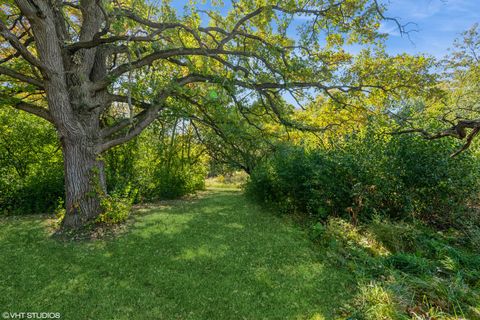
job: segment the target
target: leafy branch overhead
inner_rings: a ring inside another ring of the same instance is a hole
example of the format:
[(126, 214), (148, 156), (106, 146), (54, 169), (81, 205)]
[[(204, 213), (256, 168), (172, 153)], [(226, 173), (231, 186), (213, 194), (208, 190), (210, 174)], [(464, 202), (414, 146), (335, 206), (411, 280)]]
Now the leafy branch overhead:
[[(78, 100), (83, 95), (104, 92), (104, 97), (97, 107), (100, 114), (111, 113), (114, 108), (123, 110), (128, 103), (135, 111), (132, 117), (102, 129), (103, 143), (97, 147), (101, 151), (123, 142), (138, 134), (166, 107), (166, 100), (198, 95), (206, 87), (214, 86), (232, 96), (230, 103), (235, 104), (233, 97), (249, 95), (248, 99), (262, 101), (266, 107), (272, 110), (282, 123), (310, 130), (323, 129), (300, 125), (285, 118), (274, 106), (288, 93), (300, 101), (309, 93), (317, 92), (341, 104), (347, 105), (347, 96), (374, 90), (390, 91), (406, 85), (395, 86), (379, 80), (365, 81), (355, 76), (352, 56), (341, 49), (344, 43), (369, 43), (377, 40), (379, 22), (384, 19), (383, 8), (376, 2), (353, 1), (323, 2), (281, 1), (274, 5), (252, 1), (235, 2), (228, 15), (222, 16), (216, 11), (202, 11), (190, 6), (188, 15), (179, 18), (168, 4), (155, 8), (145, 3), (86, 1), (75, 2), (39, 1), (35, 6), (26, 0), (2, 5), (3, 15), (0, 24), (1, 35), (9, 43), (3, 46), (0, 73), (11, 84), (1, 93), (3, 97), (14, 97), (13, 103), (18, 108), (51, 120), (54, 110), (44, 102), (46, 88), (44, 83), (55, 70), (48, 65), (54, 62), (42, 55), (42, 47), (54, 39), (63, 45), (56, 47), (64, 62), (63, 72)], [(48, 39), (43, 39), (32, 30), (39, 23), (48, 24)], [(305, 17), (297, 37), (293, 37), (295, 18)], [(148, 87), (138, 84), (148, 80)], [(29, 93), (25, 94), (27, 84)]]

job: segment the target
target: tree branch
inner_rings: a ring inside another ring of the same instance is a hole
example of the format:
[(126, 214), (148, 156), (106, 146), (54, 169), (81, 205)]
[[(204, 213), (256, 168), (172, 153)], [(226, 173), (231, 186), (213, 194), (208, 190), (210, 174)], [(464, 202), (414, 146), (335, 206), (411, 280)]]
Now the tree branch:
[(53, 124), (54, 122), (52, 117), (48, 109), (39, 106), (25, 101), (15, 99), (11, 99), (11, 96), (4, 94), (0, 94), (0, 98), (6, 99), (8, 105), (14, 108), (24, 111), (42, 118)]
[(26, 112), (33, 114), (42, 118), (53, 124), (54, 124), (53, 118), (48, 110), (42, 107), (29, 103), (22, 101), (13, 105), (13, 107)]
[(123, 120), (119, 123), (113, 127), (107, 128), (102, 133), (105, 138), (125, 128), (130, 124), (134, 126), (123, 136), (114, 138), (106, 141), (99, 146), (98, 145), (97, 151), (100, 153), (105, 151), (113, 147), (124, 143), (139, 135), (141, 132), (157, 118), (159, 112), (162, 110), (163, 104), (166, 99), (168, 94), (164, 92), (159, 97), (159, 102), (155, 105), (145, 110), (138, 114), (133, 118), (134, 122), (130, 121), (127, 123)]
[(17, 72), (8, 68), (7, 68), (0, 66), (0, 74), (2, 74), (10, 77), (15, 79), (35, 86), (39, 88), (40, 89), (44, 89), (43, 82), (39, 80), (25, 75)]
[(37, 67), (42, 71), (46, 69), (45, 68), (41, 61), (34, 56), (20, 41), (5, 25), (1, 19), (0, 22), (0, 35), (8, 41), (15, 50), (26, 60), (33, 65)]
[[(474, 137), (477, 136), (480, 131), (480, 119), (473, 120), (461, 120), (451, 127), (447, 129), (439, 131), (433, 134), (423, 129), (416, 128), (392, 132), (390, 133), (396, 135), (400, 134), (413, 133), (417, 133), (421, 134), (424, 138), (428, 140), (432, 140), (439, 139), (445, 137), (452, 137), (456, 138), (460, 140), (466, 139), (466, 143), (458, 150), (451, 155), (451, 157), (455, 157), (467, 149), (468, 149), (472, 142)], [(468, 135), (466, 129), (473, 129)]]

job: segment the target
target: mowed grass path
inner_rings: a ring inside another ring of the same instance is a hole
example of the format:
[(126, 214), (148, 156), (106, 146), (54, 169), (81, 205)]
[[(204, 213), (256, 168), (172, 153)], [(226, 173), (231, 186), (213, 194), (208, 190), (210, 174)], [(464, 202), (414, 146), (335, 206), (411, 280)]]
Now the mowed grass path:
[(351, 275), (324, 265), (320, 255), (303, 231), (293, 225), (247, 201), (240, 191), (217, 190), (203, 193), (198, 199), (173, 201), (137, 212), (127, 232), (112, 239), (77, 242), (60, 242), (49, 237), (42, 217), (0, 218), (0, 312), (60, 312), (63, 319), (332, 319), (342, 305), (349, 300), (354, 289)]

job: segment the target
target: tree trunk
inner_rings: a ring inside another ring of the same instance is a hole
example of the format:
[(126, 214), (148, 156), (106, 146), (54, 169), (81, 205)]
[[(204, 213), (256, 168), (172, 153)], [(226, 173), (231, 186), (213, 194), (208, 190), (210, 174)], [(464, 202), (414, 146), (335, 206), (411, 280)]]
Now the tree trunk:
[(48, 105), (48, 114), (55, 126), (61, 141), (64, 161), (66, 212), (62, 225), (62, 229), (78, 228), (95, 219), (101, 212), (101, 197), (105, 192), (105, 184), (103, 164), (97, 160), (100, 152), (99, 147), (102, 143), (100, 124), (100, 116), (110, 104), (106, 87), (102, 89), (94, 88), (94, 83), (104, 78), (107, 73), (106, 63), (108, 54), (99, 45), (72, 52), (66, 49), (66, 43), (76, 40), (84, 43), (100, 37), (103, 24), (109, 25), (105, 18), (105, 12), (99, 0), (83, 0), (77, 5), (81, 7), (82, 19), (80, 31), (73, 38), (67, 28), (68, 22), (64, 19), (60, 1), (14, 0), (23, 16), (27, 17), (35, 40), (35, 49), (39, 56), (23, 53), (30, 63), (38, 68), (42, 77), (41, 87), (45, 92)]
[(62, 229), (75, 229), (83, 226), (87, 223), (94, 220), (101, 212), (101, 196), (105, 194), (105, 180), (103, 163), (97, 159), (97, 155), (92, 147), (85, 142), (83, 137), (75, 140), (67, 139), (62, 139), (62, 147), (64, 159), (64, 164), (66, 207), (66, 213), (62, 225)]

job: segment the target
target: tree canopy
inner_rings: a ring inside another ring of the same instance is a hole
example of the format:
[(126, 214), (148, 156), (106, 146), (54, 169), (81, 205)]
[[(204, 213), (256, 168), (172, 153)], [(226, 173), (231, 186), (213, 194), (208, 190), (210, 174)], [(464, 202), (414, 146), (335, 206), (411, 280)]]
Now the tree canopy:
[[(383, 34), (379, 32), (380, 23), (386, 20), (397, 24), (402, 33), (406, 30), (397, 20), (384, 16), (385, 5), (375, 0), (305, 1), (301, 0), (281, 1), (275, 3), (247, 0), (231, 2), (225, 15), (218, 9), (201, 10), (194, 2), (187, 4), (183, 13), (177, 13), (167, 1), (155, 6), (147, 1), (100, 1), (17, 0), (3, 2), (0, 18), (0, 34), (3, 40), (0, 49), (0, 81), (4, 84), (0, 92), (1, 103), (36, 115), (52, 123), (61, 139), (65, 170), (67, 214), (64, 225), (78, 226), (98, 215), (99, 199), (87, 195), (100, 192), (91, 180), (100, 179), (100, 189), (104, 189), (103, 166), (99, 158), (100, 154), (137, 136), (161, 114), (175, 113), (220, 133), (219, 126), (234, 108), (245, 121), (260, 108), (277, 123), (304, 131), (323, 131), (338, 124), (307, 121), (295, 115), (294, 109), (303, 107), (314, 98), (336, 110), (345, 109), (368, 113), (374, 112), (394, 96), (404, 96), (428, 87), (432, 79), (428, 72), (431, 61), (425, 58), (402, 55), (391, 57), (382, 50)], [(350, 54), (348, 46), (366, 47), (359, 55)], [(223, 106), (223, 114), (217, 110), (219, 105)]]

